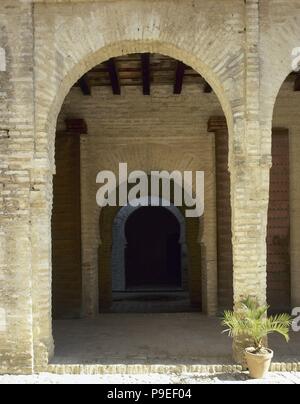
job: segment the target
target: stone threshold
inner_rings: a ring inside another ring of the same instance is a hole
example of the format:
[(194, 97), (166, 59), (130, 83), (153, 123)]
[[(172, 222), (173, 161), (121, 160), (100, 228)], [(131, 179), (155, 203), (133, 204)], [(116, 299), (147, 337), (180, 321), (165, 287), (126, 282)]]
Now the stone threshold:
[[(187, 373), (210, 374), (226, 373), (230, 374), (243, 372), (242, 366), (238, 365), (207, 364), (191, 365), (152, 365), (142, 364), (118, 365), (114, 364), (110, 365), (100, 365), (96, 364), (92, 365), (60, 364), (53, 364), (46, 367), (38, 369), (38, 373), (46, 372), (56, 374), (92, 375), (117, 374), (182, 374)], [(300, 362), (288, 363), (280, 362), (282, 363), (273, 363), (270, 370), (272, 372), (300, 372)]]
[[(103, 365), (99, 364), (50, 364), (47, 366), (37, 367), (33, 372), (29, 369), (18, 369), (10, 370), (0, 367), (0, 375), (4, 375), (8, 374), (15, 375), (25, 375), (44, 373), (48, 373), (62, 375), (88, 375), (125, 374), (129, 375), (140, 374), (184, 374), (188, 373), (193, 374), (216, 374), (225, 373), (229, 374), (240, 373), (244, 371), (241, 365), (230, 364), (178, 364), (174, 365), (152, 364), (131, 364), (127, 365), (121, 364), (107, 364)], [(270, 372), (278, 373), (283, 372), (300, 372), (300, 362), (274, 362), (271, 366)]]

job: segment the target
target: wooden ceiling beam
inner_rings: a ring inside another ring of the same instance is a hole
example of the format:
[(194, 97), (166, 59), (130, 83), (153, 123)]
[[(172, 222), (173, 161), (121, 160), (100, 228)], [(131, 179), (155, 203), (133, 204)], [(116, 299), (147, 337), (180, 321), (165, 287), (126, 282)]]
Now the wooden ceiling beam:
[(182, 93), (183, 83), (186, 66), (185, 65), (183, 62), (178, 61), (176, 71), (175, 81), (174, 88), (174, 94), (178, 94), (178, 95)]
[(294, 91), (299, 92), (300, 90), (300, 72), (296, 74), (295, 82), (294, 87)]
[(142, 63), (142, 72), (143, 90), (143, 94), (149, 96), (151, 93), (151, 77), (150, 58), (150, 53), (145, 53), (141, 55)]
[(111, 58), (107, 63), (107, 67), (111, 83), (113, 95), (121, 95), (121, 88), (118, 73), (116, 64), (114, 58)]
[(88, 133), (88, 129), (86, 121), (83, 119), (71, 119), (67, 118), (65, 121), (66, 127), (66, 132), (70, 134), (73, 134), (84, 135)]
[(205, 81), (204, 88), (204, 93), (209, 94), (213, 92), (213, 90), (209, 83)]
[(78, 81), (79, 86), (84, 96), (91, 96), (91, 88), (87, 74), (86, 74), (82, 76)]

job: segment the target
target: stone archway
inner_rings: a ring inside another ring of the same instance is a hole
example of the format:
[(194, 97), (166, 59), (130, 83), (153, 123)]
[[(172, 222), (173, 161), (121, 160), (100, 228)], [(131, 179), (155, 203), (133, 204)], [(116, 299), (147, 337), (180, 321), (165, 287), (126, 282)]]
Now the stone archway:
[[(114, 221), (113, 226), (112, 260), (111, 264), (112, 278), (112, 291), (125, 291), (125, 249), (127, 241), (125, 231), (127, 221), (132, 214), (137, 211), (141, 207), (139, 207), (129, 205), (120, 209)], [(182, 258), (186, 250), (186, 223), (184, 218), (179, 209), (172, 204), (163, 207), (172, 213), (177, 220), (180, 226), (180, 238), (179, 242), (182, 250)], [(162, 206), (162, 202), (161, 198), (153, 198), (149, 198), (149, 206), (153, 205), (156, 206)], [(182, 259), (182, 272), (184, 272), (184, 260)]]
[[(197, 262), (202, 261), (203, 272), (201, 276), (198, 275), (197, 280), (192, 284), (190, 289), (191, 293), (191, 299), (195, 305), (203, 305), (205, 311), (211, 314), (215, 314), (217, 309), (217, 288), (216, 271), (211, 271), (214, 262), (206, 259), (206, 246), (198, 240), (198, 231), (191, 231), (190, 239), (187, 241), (196, 247), (193, 247), (191, 267), (195, 274), (197, 270)], [(162, 50), (166, 48), (164, 44), (158, 44), (153, 50), (153, 46), (150, 47), (147, 43), (138, 45), (136, 41), (133, 49), (131, 45), (125, 48), (125, 44), (122, 41), (117, 48), (122, 47), (122, 53), (129, 53), (134, 50), (135, 51), (141, 50), (143, 51), (152, 50), (172, 57), (176, 57), (177, 53), (176, 49), (169, 51), (172, 46), (166, 45), (167, 52)], [(103, 243), (100, 249), (100, 257), (109, 264), (108, 252), (111, 250), (111, 242), (109, 243)], [(114, 46), (104, 50), (103, 51), (107, 59), (111, 56), (118, 55), (119, 53)], [(55, 118), (62, 100), (53, 104), (50, 114), (53, 116), (53, 111), (55, 110), (54, 114)], [(104, 299), (104, 306), (109, 305), (110, 297), (109, 287), (104, 294), (108, 295)], [(223, 105), (230, 118), (229, 106), (226, 102), (226, 98), (223, 93)], [(104, 281), (104, 285), (109, 285), (111, 281), (109, 275)], [(211, 85), (215, 88), (216, 92), (219, 92), (217, 83), (216, 85), (210, 81)], [(51, 317), (50, 315), (48, 324), (49, 328), (47, 329), (51, 330)], [(199, 295), (198, 290), (204, 288), (201, 298)], [(228, 122), (229, 127), (233, 127), (229, 117)], [(50, 150), (52, 150), (53, 146), (51, 146), (51, 136), (50, 138)], [(50, 334), (50, 345), (52, 338), (52, 334)], [(45, 316), (42, 321), (48, 320)], [(188, 56), (187, 59), (183, 58), (184, 61), (189, 60)], [(49, 128), (48, 133), (51, 133), (51, 128)], [(102, 57), (98, 62), (103, 61)], [(203, 284), (202, 280), (203, 278), (205, 281)], [(63, 89), (64, 94), (67, 92)], [(194, 63), (193, 58), (192, 59), (192, 63)], [(90, 61), (86, 63), (89, 65)]]
[[(224, 54), (228, 51), (231, 55), (233, 51), (228, 40), (228, 49), (224, 49), (224, 35), (219, 35), (222, 40), (216, 41), (215, 29), (210, 31), (207, 27), (199, 29), (199, 18), (205, 23), (204, 12), (195, 17), (194, 8), (188, 6), (188, 11), (178, 12), (178, 7), (172, 4), (170, 8), (164, 4), (154, 19), (151, 11), (145, 2), (139, 4), (134, 10), (126, 2), (122, 13), (116, 10), (113, 3), (106, 8), (105, 20), (99, 9), (93, 9), (94, 14), (82, 13), (81, 7), (72, 5), (74, 15), (80, 15), (82, 19), (80, 23), (80, 39), (78, 35), (78, 25), (70, 15), (63, 24), (57, 24), (54, 6), (50, 20), (55, 26), (55, 49), (43, 46), (41, 41), (36, 47), (37, 57), (35, 70), (36, 76), (36, 152), (37, 165), (44, 168), (38, 174), (40, 183), (43, 184), (42, 191), (36, 192), (35, 201), (40, 200), (42, 207), (37, 210), (32, 209), (32, 232), (36, 234), (41, 225), (45, 230), (37, 243), (32, 244), (32, 253), (35, 258), (32, 268), (34, 283), (42, 285), (33, 295), (33, 309), (36, 313), (33, 328), (33, 341), (36, 364), (44, 363), (53, 352), (51, 305), (51, 222), (52, 175), (55, 171), (54, 156), (54, 144), (56, 121), (64, 99), (74, 83), (93, 66), (115, 56), (138, 52), (157, 52), (182, 61), (192, 67), (202, 75), (215, 91), (222, 105), (228, 124), (231, 139), (234, 130), (232, 105), (243, 96), (242, 86), (238, 86), (238, 80), (233, 80), (233, 75), (240, 76), (241, 67), (238, 57), (233, 63), (233, 58), (224, 59)], [(212, 279), (207, 281), (207, 288), (205, 295), (212, 296), (216, 281)], [(208, 36), (214, 39), (214, 53), (211, 47), (206, 46), (206, 40)], [(220, 66), (227, 63), (231, 66), (224, 73), (220, 74)], [(56, 65), (44, 64), (42, 60), (54, 60), (58, 61)], [(214, 300), (208, 305), (211, 312), (215, 312), (216, 308)], [(139, 21), (137, 30), (128, 30), (128, 27), (136, 27), (136, 21)], [(237, 44), (235, 51), (239, 55), (242, 48)], [(42, 26), (49, 24), (41, 18), (39, 22)], [(195, 37), (195, 29), (198, 33), (196, 42), (190, 39)], [(184, 19), (188, 28), (183, 34)], [(243, 130), (241, 125), (236, 125), (236, 130)], [(227, 30), (227, 36), (233, 34)], [(48, 89), (43, 87), (47, 83)], [(193, 239), (198, 237), (194, 234)], [(41, 266), (45, 269), (40, 271)]]
[[(207, 260), (208, 252), (203, 238), (204, 230), (204, 215), (200, 218), (184, 218), (184, 208), (177, 209), (171, 202), (171, 206), (167, 206), (168, 210), (175, 212), (181, 226), (184, 231), (185, 236), (181, 241), (186, 243), (188, 260), (188, 274), (187, 278), (190, 298), (191, 303), (196, 307), (203, 310), (204, 313), (212, 315), (211, 308), (217, 307), (217, 281), (212, 285), (208, 284), (208, 280), (212, 279), (218, 275), (213, 273), (207, 274), (210, 264)], [(98, 250), (98, 263), (99, 303), (99, 307), (100, 311), (109, 311), (112, 303), (112, 292), (113, 288), (112, 269), (112, 261), (114, 228), (115, 221), (121, 211), (126, 214), (124, 208), (107, 206), (101, 210), (99, 225), (101, 241)], [(129, 207), (128, 211), (129, 216), (135, 211), (135, 207)], [(152, 201), (158, 201), (157, 197), (152, 197)], [(209, 286), (211, 286), (210, 295), (207, 293)], [(125, 229), (124, 227), (123, 242), (125, 241)], [(126, 221), (122, 222), (125, 226)]]

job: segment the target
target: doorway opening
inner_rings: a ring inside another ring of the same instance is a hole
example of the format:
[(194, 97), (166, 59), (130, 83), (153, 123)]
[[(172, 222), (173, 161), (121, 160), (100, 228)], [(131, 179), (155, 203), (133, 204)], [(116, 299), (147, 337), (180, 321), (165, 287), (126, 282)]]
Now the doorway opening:
[(173, 205), (166, 207), (162, 206), (161, 200), (157, 201), (159, 206), (150, 206), (156, 198), (152, 197), (147, 207), (134, 207), (128, 206), (121, 208), (114, 220), (111, 264), (112, 282), (112, 312), (182, 312), (200, 310), (199, 304), (191, 304), (189, 284), (188, 248), (186, 238), (186, 220), (178, 208)]
[(132, 214), (128, 219), (126, 225), (126, 234), (127, 244), (125, 251), (126, 290), (131, 291), (138, 291), (177, 290), (182, 288), (181, 257), (180, 232), (180, 226), (174, 215), (162, 207), (142, 207)]

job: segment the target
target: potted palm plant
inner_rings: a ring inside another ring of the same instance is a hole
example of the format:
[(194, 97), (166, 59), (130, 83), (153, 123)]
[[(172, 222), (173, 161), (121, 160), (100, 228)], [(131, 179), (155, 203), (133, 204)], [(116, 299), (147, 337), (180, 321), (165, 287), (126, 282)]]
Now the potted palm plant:
[(292, 319), (288, 314), (284, 314), (268, 317), (268, 306), (260, 306), (256, 299), (249, 297), (242, 301), (235, 312), (229, 311), (225, 311), (223, 319), (223, 326), (227, 328), (224, 332), (229, 334), (229, 336), (235, 339), (242, 339), (248, 342), (249, 346), (245, 350), (246, 361), (250, 372), (250, 377), (257, 379), (264, 378), (268, 372), (274, 355), (273, 351), (266, 346), (265, 342), (269, 334), (277, 333), (281, 334), (288, 343), (289, 339), (289, 333)]

